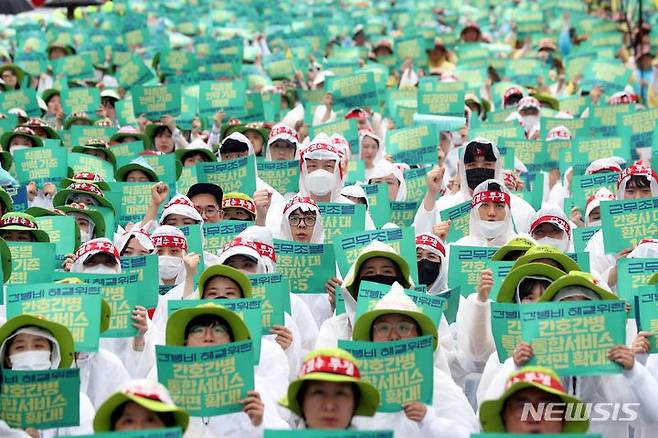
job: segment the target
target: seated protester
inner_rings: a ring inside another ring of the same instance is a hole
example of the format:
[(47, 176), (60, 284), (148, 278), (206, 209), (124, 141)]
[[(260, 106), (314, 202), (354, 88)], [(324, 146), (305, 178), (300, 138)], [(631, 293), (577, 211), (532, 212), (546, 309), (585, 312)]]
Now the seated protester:
[[(645, 367), (635, 360), (633, 351), (624, 345), (618, 345), (611, 348), (608, 354), (608, 359), (623, 366), (623, 374), (574, 377), (564, 377), (569, 393), (575, 392), (577, 388), (580, 399), (586, 403), (636, 403), (639, 419), (633, 422), (620, 422), (616, 420), (593, 422), (590, 427), (590, 432), (601, 433), (604, 438), (627, 436), (630, 426), (636, 428), (641, 425), (658, 423), (658, 412), (652, 408), (658, 401), (658, 384)], [(616, 296), (599, 286), (592, 275), (584, 272), (574, 271), (554, 281), (540, 297), (539, 302), (619, 300)], [(525, 365), (534, 355), (532, 346), (523, 342), (518, 345), (512, 357), (508, 358), (498, 372), (491, 380), (483, 400), (498, 399), (504, 391), (504, 387), (507, 376)]]
[(0, 217), (0, 237), (9, 242), (50, 242), (49, 235), (44, 231), (39, 229), (34, 217), (25, 213), (13, 212), (9, 212)]
[(527, 250), (536, 245), (536, 243), (532, 238), (524, 236), (518, 236), (511, 239), (503, 246), (497, 250), (491, 258), (492, 261), (514, 261), (526, 254)]
[(67, 205), (58, 207), (59, 210), (68, 216), (73, 216), (80, 231), (80, 241), (83, 243), (96, 238), (104, 237), (106, 232), (105, 225), (105, 221), (102, 215), (99, 211), (90, 209), (83, 203), (76, 203), (74, 202)]
[(447, 272), (448, 264), (444, 242), (432, 234), (426, 233), (416, 235), (416, 255), (418, 270), (419, 284), (427, 286), (427, 293), (431, 295), (436, 295), (447, 289)]
[(19, 126), (12, 131), (4, 133), (0, 138), (0, 143), (2, 146), (3, 151), (8, 152), (13, 155), (16, 150), (26, 149), (33, 147), (43, 147), (43, 140), (39, 137), (36, 134), (31, 128)]
[(101, 160), (109, 162), (112, 166), (116, 166), (116, 159), (114, 153), (110, 150), (108, 142), (102, 139), (88, 139), (83, 146), (77, 146), (72, 148), (72, 152), (76, 153), (80, 153), (93, 156), (101, 159)]
[(387, 185), (388, 191), (388, 199), (392, 202), (402, 202), (406, 201), (407, 193), (405, 180), (404, 179), (402, 170), (400, 168), (386, 160), (378, 161), (370, 173), (370, 177), (368, 180), (368, 184), (378, 184), (382, 183)]
[[(74, 349), (73, 338), (70, 331), (64, 326), (38, 316), (23, 314), (8, 320), (4, 325), (0, 326), (0, 367), (17, 371), (36, 371), (69, 368), (72, 362)], [(48, 438), (69, 435), (91, 434), (94, 409), (88, 397), (82, 391), (79, 395), (79, 425), (71, 427), (40, 430), (38, 436)]]
[(53, 206), (58, 207), (74, 203), (80, 203), (84, 204), (88, 207), (105, 207), (114, 210), (114, 207), (110, 201), (104, 197), (103, 191), (95, 183), (83, 182), (74, 182), (64, 189), (57, 192), (53, 199)]
[(583, 221), (586, 227), (600, 227), (601, 225), (600, 205), (601, 201), (616, 200), (616, 196), (606, 188), (602, 187), (593, 195), (589, 197), (586, 203), (585, 217)]
[(189, 415), (182, 409), (176, 406), (167, 390), (162, 384), (144, 379), (130, 381), (118, 387), (116, 392), (104, 401), (97, 411), (93, 423), (95, 433), (114, 432), (128, 432), (132, 431), (179, 427), (185, 432), (189, 423)]
[[(585, 413), (585, 407), (579, 399), (568, 394), (559, 377), (552, 369), (534, 366), (526, 366), (508, 375), (505, 385), (505, 390), (500, 398), (483, 402), (480, 407), (479, 412), (480, 423), (483, 431), (488, 433), (513, 434), (541, 434), (586, 433), (589, 428), (589, 418), (579, 418), (580, 414), (567, 417), (563, 417), (560, 422), (555, 419), (560, 413), (560, 409), (556, 409), (550, 417), (540, 406), (550, 403), (565, 403), (563, 416), (567, 409), (571, 412)], [(524, 419), (522, 415), (526, 411), (529, 403), (540, 413), (541, 419), (528, 418)]]
[[(190, 349), (220, 345), (252, 339), (248, 328), (237, 314), (214, 303), (210, 303), (191, 308), (179, 309), (170, 315), (166, 327), (166, 345), (184, 346)], [(249, 391), (246, 398), (241, 401), (243, 408), (242, 412), (210, 417), (192, 417), (186, 433), (192, 437), (253, 437), (262, 436), (264, 429), (289, 429), (288, 425), (278, 415), (275, 400), (260, 378), (259, 374), (255, 372), (255, 390)]]
[(495, 180), (486, 180), (477, 186), (473, 193), (473, 197), (471, 201), (470, 226), (470, 234), (459, 239), (455, 245), (482, 246), (490, 247), (503, 245), (515, 236), (512, 215), (510, 209), (511, 194), (505, 185)]
[[(658, 196), (658, 175), (649, 167), (641, 163), (636, 163), (629, 167), (619, 174), (617, 185), (617, 191), (616, 195), (618, 200), (633, 199), (644, 199)], [(590, 238), (585, 250), (590, 254), (590, 262), (591, 272), (596, 275), (608, 280), (610, 271), (616, 264), (618, 258), (627, 256), (633, 248), (628, 248), (622, 251), (618, 254), (606, 254), (604, 250), (603, 237), (603, 232), (600, 230)], [(646, 237), (655, 237), (653, 236), (643, 236)]]
[(243, 193), (232, 192), (224, 194), (222, 205), (225, 220), (249, 221), (253, 222), (256, 218), (256, 206), (252, 197)]
[(215, 184), (209, 183), (195, 183), (188, 189), (187, 196), (193, 203), (195, 208), (201, 215), (205, 223), (217, 223), (222, 221), (225, 217), (225, 213), (223, 209), (223, 191), (221, 187)]
[(539, 245), (549, 245), (554, 247), (565, 253), (570, 253), (574, 252), (571, 228), (569, 221), (563, 211), (558, 207), (549, 205), (537, 211), (531, 220), (530, 235)]
[(166, 225), (162, 225), (154, 230), (151, 235), (151, 239), (158, 257), (159, 284), (172, 286), (183, 283), (186, 277), (183, 260), (188, 253), (188, 246), (186, 238), (182, 231), (178, 228)]
[(175, 148), (175, 144), (171, 128), (165, 124), (157, 123), (147, 125), (144, 130), (144, 134), (146, 138), (145, 146), (150, 147), (148, 148), (162, 154), (174, 153)]
[[(449, 373), (444, 372), (434, 366), (433, 385), (433, 402), (431, 407), (416, 401), (410, 401), (402, 405), (403, 411), (392, 413), (376, 413), (372, 419), (354, 419), (355, 424), (358, 429), (393, 430), (395, 436), (446, 437), (467, 437), (478, 430), (475, 415), (464, 394), (454, 382)], [(410, 297), (406, 295), (401, 285), (396, 282), (391, 287), (389, 292), (376, 303), (374, 309), (361, 315), (354, 325), (353, 339), (357, 341), (387, 342), (424, 336), (432, 336), (435, 350), (438, 346), (438, 335), (436, 326), (431, 319), (420, 310)]]
[(146, 161), (143, 157), (139, 157), (132, 160), (129, 163), (118, 168), (115, 173), (115, 178), (117, 182), (136, 182), (140, 183), (151, 182), (158, 182), (160, 179), (154, 170)]
[(296, 131), (283, 124), (277, 124), (270, 130), (265, 157), (265, 161), (287, 161), (294, 160), (297, 156), (299, 139)]
[(356, 359), (346, 351), (337, 349), (317, 349), (307, 355), (301, 368), (298, 378), (289, 384), (286, 397), (278, 403), (295, 413), (293, 429), (355, 429), (353, 422), (356, 416), (373, 417), (380, 402), (380, 395), (376, 388), (361, 379)]
[(121, 273), (121, 267), (118, 250), (110, 240), (106, 238), (97, 238), (89, 241), (79, 247), (75, 255), (76, 257), (70, 268), (70, 272), (75, 273), (102, 274), (117, 274)]
[[(435, 225), (441, 223), (440, 215), (441, 211), (472, 199), (474, 190), (483, 182), (489, 180), (503, 181), (502, 164), (497, 146), (487, 139), (477, 138), (468, 142), (464, 147), (464, 155), (457, 165), (460, 188), (456, 193), (450, 194), (446, 192), (444, 181), (444, 170), (436, 169), (428, 173), (427, 191), (423, 202), (419, 207), (414, 220), (416, 233), (432, 232)], [(530, 219), (535, 211), (528, 203), (519, 197), (507, 191), (512, 218), (517, 232), (528, 233), (530, 226)], [(435, 199), (440, 195), (439, 201)], [(500, 243), (502, 245), (506, 240)]]
[(121, 234), (115, 237), (114, 244), (118, 251), (119, 251), (120, 257), (132, 257), (149, 255), (155, 253), (155, 247), (150, 235), (139, 229), (132, 229)]

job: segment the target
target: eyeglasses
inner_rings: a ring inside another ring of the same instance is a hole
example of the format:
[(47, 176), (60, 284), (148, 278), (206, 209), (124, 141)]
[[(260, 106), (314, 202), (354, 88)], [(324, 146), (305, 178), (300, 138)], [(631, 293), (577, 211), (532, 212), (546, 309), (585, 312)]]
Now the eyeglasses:
[(316, 216), (290, 216), (288, 220), (290, 225), (295, 226), (299, 226), (303, 221), (305, 226), (314, 226), (316, 222)]
[(381, 322), (373, 324), (373, 333), (382, 336), (388, 336), (394, 328), (398, 334), (402, 336), (406, 336), (410, 335), (415, 326), (415, 324), (408, 322), (403, 321), (396, 324), (393, 324), (385, 322)]
[(195, 208), (199, 214), (203, 215), (204, 213), (208, 216), (214, 216), (220, 213), (220, 209), (216, 208), (217, 207), (212, 206), (205, 208), (206, 209), (196, 206), (195, 207)]
[(211, 328), (213, 335), (218, 337), (228, 335), (228, 327), (222, 324), (214, 324), (216, 325), (208, 326), (196, 325), (191, 327), (188, 336), (195, 338), (201, 338), (205, 336), (207, 329)]

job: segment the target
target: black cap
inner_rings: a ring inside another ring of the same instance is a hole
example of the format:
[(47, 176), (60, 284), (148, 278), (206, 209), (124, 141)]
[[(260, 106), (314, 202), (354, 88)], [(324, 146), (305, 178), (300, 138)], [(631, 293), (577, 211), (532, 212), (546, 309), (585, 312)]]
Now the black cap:
[(471, 141), (465, 146), (464, 155), (464, 164), (469, 163), (474, 161), (476, 156), (484, 156), (486, 161), (496, 161), (496, 157), (494, 153), (492, 144), (483, 142)]
[(191, 199), (194, 196), (201, 194), (209, 194), (213, 196), (216, 200), (220, 209), (222, 208), (223, 196), (223, 191), (221, 187), (215, 184), (209, 183), (198, 183), (193, 185), (189, 188), (187, 193), (187, 197)]

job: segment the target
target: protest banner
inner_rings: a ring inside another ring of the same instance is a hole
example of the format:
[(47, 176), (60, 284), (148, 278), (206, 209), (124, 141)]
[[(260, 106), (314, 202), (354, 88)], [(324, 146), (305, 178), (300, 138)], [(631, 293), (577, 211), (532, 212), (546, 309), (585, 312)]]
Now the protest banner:
[(88, 53), (85, 54), (73, 55), (62, 57), (52, 61), (53, 72), (57, 75), (65, 75), (69, 80), (78, 79), (86, 79), (94, 76), (94, 68), (92, 56)]
[(622, 91), (627, 84), (632, 72), (624, 64), (612, 59), (598, 59), (587, 64), (584, 69), (583, 74), (583, 78), (580, 84), (582, 88), (588, 90), (598, 85), (603, 87), (607, 93), (613, 93), (617, 91)]
[(258, 161), (257, 166), (258, 174), (261, 179), (271, 186), (281, 194), (293, 193), (297, 193), (299, 189), (299, 179), (300, 169), (298, 160), (291, 160), (289, 161)]
[(439, 136), (435, 125), (428, 124), (424, 125), (417, 125), (391, 131), (387, 133), (386, 142), (386, 152), (392, 156), (395, 162), (403, 162), (411, 165), (433, 163), (437, 161), (437, 147), (439, 143)]
[(631, 312), (634, 312), (634, 308), (635, 298), (641, 288), (647, 285), (649, 280), (658, 270), (658, 258), (620, 258), (616, 260), (617, 266), (617, 291), (620, 298), (628, 302), (631, 306)]
[(652, 108), (641, 111), (635, 111), (631, 113), (617, 115), (617, 134), (621, 137), (623, 142), (627, 147), (630, 145), (631, 154), (638, 148), (652, 147), (656, 123), (658, 119), (658, 108)]
[(464, 91), (448, 92), (428, 92), (420, 90), (418, 94), (418, 112), (421, 114), (428, 114), (459, 118), (464, 118)]
[(404, 173), (404, 177), (407, 187), (407, 201), (412, 202), (422, 202), (425, 196), (427, 180), (427, 172), (431, 169), (425, 168), (408, 169)]
[(321, 124), (309, 127), (309, 137), (314, 138), (318, 133), (323, 132), (330, 135), (337, 134), (341, 135), (349, 142), (351, 154), (354, 156), (359, 154), (359, 135), (357, 123), (355, 119), (343, 119), (327, 123)]
[(7, 283), (10, 284), (25, 284), (44, 283), (52, 281), (53, 277), (53, 271), (56, 251), (55, 243), (25, 242), (6, 242), (11, 253), (12, 263), (12, 273)]
[[(145, 215), (151, 202), (151, 188), (154, 183), (120, 182), (114, 182), (110, 184), (111, 190), (119, 194), (119, 202), (114, 204), (118, 206), (118, 221), (120, 225), (125, 227), (129, 223), (137, 223), (141, 222)], [(170, 188), (170, 193), (172, 193), (172, 188)]]
[(100, 90), (97, 88), (67, 88), (61, 91), (61, 104), (66, 114), (81, 113), (94, 114), (100, 107), (101, 100), (100, 97)]
[(17, 150), (13, 152), (14, 166), (19, 181), (34, 182), (39, 185), (48, 182), (58, 181), (68, 176), (67, 161), (67, 153), (66, 149), (59, 147), (37, 147)]
[(241, 79), (240, 80), (222, 81), (204, 81), (199, 84), (199, 111), (202, 116), (212, 117), (217, 112), (224, 112), (231, 117), (241, 117), (245, 115), (245, 107), (246, 85), (245, 81)]
[(289, 290), (289, 282), (287, 278), (279, 273), (276, 274), (266, 274), (248, 275), (252, 285), (252, 296), (261, 300), (262, 331), (263, 335), (271, 333), (271, 329), (273, 325), (284, 325), (285, 321), (285, 313), (291, 314), (291, 308)]
[(77, 248), (76, 243), (79, 238), (79, 229), (74, 216), (63, 216), (55, 215), (53, 216), (48, 216), (36, 217), (35, 220), (40, 230), (45, 231), (48, 235), (50, 239), (50, 243), (55, 244), (55, 251), (57, 255), (61, 255), (74, 253)]
[(447, 238), (446, 243), (453, 243), (470, 234), (471, 200), (465, 202), (441, 211), (440, 216), (441, 221), (452, 221), (450, 227)]
[(603, 173), (598, 173), (591, 175), (573, 175), (571, 182), (571, 189), (572, 199), (576, 200), (578, 207), (584, 211), (586, 206), (586, 202), (590, 196), (593, 196), (600, 188), (605, 187), (613, 193), (616, 193), (616, 186), (618, 177), (618, 173), (614, 172), (607, 172)]
[[(90, 125), (92, 126), (80, 125), (74, 125), (70, 127), (70, 141), (69, 145), (72, 147), (84, 145), (89, 139), (100, 139), (108, 141), (111, 136), (117, 132), (117, 129), (113, 127), (100, 126)], [(66, 141), (64, 144), (67, 145)]]
[(114, 181), (114, 168), (112, 163), (95, 156), (83, 153), (68, 153), (67, 160), (67, 165), (73, 175), (80, 173), (87, 172), (95, 174), (103, 178), (104, 181)]
[(327, 203), (317, 203), (323, 223), (325, 242), (329, 243), (333, 243), (335, 237), (339, 237), (365, 228), (365, 218), (366, 212), (365, 205), (361, 204)]
[(605, 254), (616, 254), (625, 249), (638, 244), (644, 238), (650, 238), (658, 235), (658, 198), (644, 198), (601, 202), (600, 207)]
[(479, 281), (481, 271), (486, 268), (487, 262), (494, 254), (497, 248), (469, 246), (460, 246), (454, 245), (450, 247), (449, 258), (448, 281), (449, 288), (455, 288), (459, 287), (461, 292), (465, 297), (476, 291), (475, 290), (476, 286)]
[(326, 294), (325, 285), (328, 280), (336, 276), (336, 264), (333, 244), (311, 244), (275, 239), (274, 246), (277, 259), (277, 271), (287, 277), (290, 282), (290, 292), (297, 293), (303, 293)]
[(576, 252), (584, 252), (587, 245), (592, 236), (602, 228), (600, 227), (578, 227), (572, 230), (572, 240), (574, 244), (574, 248)]
[(413, 226), (414, 219), (419, 206), (419, 202), (390, 202), (390, 216), (389, 221), (401, 227), (408, 227)]
[(493, 275), (493, 280), (494, 282), (491, 290), (489, 294), (489, 299), (492, 301), (496, 301), (501, 286), (504, 280), (511, 270), (514, 263), (513, 261), (497, 261), (487, 260), (485, 263), (487, 269), (491, 270)]
[(154, 293), (153, 286), (159, 282), (158, 254), (148, 254), (150, 255), (132, 256), (122, 256), (120, 259), (121, 269), (123, 274), (133, 273), (137, 275), (137, 281), (143, 283), (142, 295), (140, 299), (142, 303), (141, 305), (147, 308), (154, 308), (158, 305), (157, 295)]
[(126, 63), (122, 65), (120, 69), (118, 70), (116, 78), (119, 84), (126, 89), (129, 89), (134, 86), (143, 84), (149, 81), (154, 76), (151, 70), (146, 66), (141, 58), (137, 55), (132, 55)]
[(149, 120), (157, 120), (166, 115), (177, 117), (181, 111), (181, 84), (171, 84), (169, 85), (148, 86), (142, 85), (134, 86), (131, 91), (132, 95), (133, 111), (135, 116), (138, 117), (142, 115)]
[(30, 116), (40, 115), (41, 113), (36, 93), (33, 89), (18, 89), (20, 90), (7, 91), (0, 94), (0, 111), (7, 113), (14, 108), (21, 108)]
[(198, 182), (218, 184), (223, 189), (225, 193), (232, 192), (236, 192), (245, 193), (251, 197), (256, 190), (256, 172), (255, 157), (252, 155), (245, 157), (233, 160), (214, 163), (197, 163)]
[(365, 106), (372, 107), (377, 107), (379, 104), (374, 75), (372, 72), (361, 72), (338, 76), (327, 76), (324, 87), (326, 92), (332, 93), (333, 97), (333, 107), (337, 109), (348, 109)]
[(649, 286), (644, 286), (638, 290), (638, 294), (634, 297), (635, 317), (637, 323), (638, 331), (645, 331), (650, 332), (654, 335), (647, 338), (650, 343), (650, 348), (649, 353), (653, 354), (658, 353), (658, 288), (654, 285)]
[(249, 226), (253, 224), (251, 222), (243, 221), (225, 220), (218, 223), (204, 223), (203, 228), (204, 248), (205, 250), (214, 254), (219, 254), (223, 249), (225, 244), (231, 241)]

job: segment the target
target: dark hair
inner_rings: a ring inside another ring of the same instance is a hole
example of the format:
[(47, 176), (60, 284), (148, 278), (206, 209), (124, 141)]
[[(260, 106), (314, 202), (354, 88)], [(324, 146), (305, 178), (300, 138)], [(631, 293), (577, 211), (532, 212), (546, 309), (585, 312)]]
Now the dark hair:
[(190, 331), (193, 326), (197, 325), (207, 327), (214, 325), (223, 325), (227, 327), (227, 333), (232, 343), (234, 339), (234, 336), (231, 327), (224, 318), (215, 315), (209, 314), (204, 315), (200, 315), (194, 318), (186, 325), (184, 335), (184, 339), (187, 339)]
[(626, 188), (646, 188), (650, 187), (650, 182), (648, 178), (646, 176), (642, 175), (632, 175), (626, 183)]
[(162, 135), (165, 131), (165, 130), (169, 132), (169, 134), (173, 135), (173, 134), (169, 127), (165, 125), (160, 125), (155, 128), (153, 132), (153, 138), (158, 137), (156, 136)]
[(291, 145), (293, 149), (296, 149), (294, 143), (284, 139), (278, 139), (271, 144), (270, 147), (274, 147), (289, 148)]
[(502, 259), (502, 261), (515, 261), (526, 253), (527, 250), (512, 250), (507, 253)]
[(499, 192), (503, 192), (501, 185), (498, 183), (492, 182), (488, 184), (487, 189), (488, 191)]
[[(110, 431), (115, 431), (115, 426), (120, 417), (122, 416), (126, 408), (129, 403), (136, 403), (132, 401), (126, 401), (115, 409), (110, 416)], [(167, 428), (175, 426), (176, 422), (174, 414), (171, 412), (160, 412), (150, 411), (157, 415), (160, 420), (164, 423)]]
[[(301, 412), (301, 416), (305, 421), (306, 419), (305, 415), (303, 411), (303, 404), (306, 393), (308, 389), (309, 382), (313, 382), (313, 380), (305, 380), (300, 387), (299, 391), (297, 393), (296, 399)], [(361, 396), (361, 392), (359, 388), (355, 383), (351, 383), (352, 390), (354, 399), (354, 411), (352, 415), (354, 415), (360, 403)], [(339, 381), (335, 383), (340, 383)]]
[(521, 301), (526, 297), (532, 294), (533, 290), (539, 285), (544, 283), (551, 282), (548, 280), (543, 280), (532, 278), (527, 278), (527, 277), (520, 280), (519, 285), (519, 290), (518, 299)]

